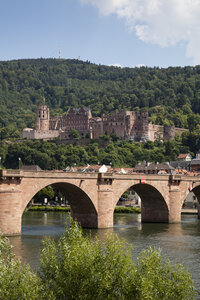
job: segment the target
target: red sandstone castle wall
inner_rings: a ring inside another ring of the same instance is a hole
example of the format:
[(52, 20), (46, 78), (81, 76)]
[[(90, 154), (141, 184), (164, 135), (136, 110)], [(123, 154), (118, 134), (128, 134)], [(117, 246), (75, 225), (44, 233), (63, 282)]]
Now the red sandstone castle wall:
[(45, 105), (41, 105), (37, 107), (36, 118), (36, 130), (48, 131), (49, 129), (49, 117), (50, 119), (49, 112), (49, 108)]
[[(155, 125), (148, 122), (148, 112), (138, 112), (128, 111), (112, 112), (108, 115), (103, 114), (102, 118), (92, 118), (91, 110), (88, 108), (69, 108), (65, 116), (60, 116), (50, 117), (49, 110), (46, 105), (41, 105), (37, 107), (36, 122), (36, 130), (24, 129), (23, 134), (23, 138), (34, 139), (40, 139), (42, 138), (47, 139), (56, 137), (60, 134), (60, 139), (68, 139), (72, 129), (75, 129), (80, 132), (81, 136), (85, 138), (86, 134), (90, 134), (90, 138), (97, 138), (106, 132), (111, 135), (115, 134), (123, 139), (130, 138), (136, 141), (149, 140), (153, 141), (164, 138), (165, 139), (170, 140), (174, 138), (176, 134), (180, 134), (187, 129), (176, 128), (173, 126), (167, 126)], [(63, 133), (59, 133), (60, 129)]]
[(160, 125), (157, 125), (150, 123), (148, 125), (148, 132), (149, 140), (151, 141), (155, 141), (157, 139), (162, 139), (163, 137), (164, 131), (164, 127)]

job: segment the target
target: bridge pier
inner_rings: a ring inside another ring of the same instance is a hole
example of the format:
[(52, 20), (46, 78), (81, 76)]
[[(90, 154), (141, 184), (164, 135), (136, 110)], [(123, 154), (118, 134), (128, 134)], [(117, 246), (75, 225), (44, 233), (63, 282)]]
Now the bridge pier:
[(113, 212), (119, 198), (129, 187), (134, 187), (134, 189), (142, 199), (142, 222), (160, 222), (179, 223), (181, 220), (181, 213), (182, 203), (188, 192), (188, 187), (192, 186), (197, 197), (200, 193), (200, 177), (196, 176), (192, 176), (173, 175), (165, 176), (153, 174), (132, 174), (98, 173), (61, 172), (48, 171), (36, 172), (16, 170), (0, 170), (0, 231), (5, 235), (13, 235), (21, 233), (21, 217), (26, 206), (38, 191), (49, 185), (54, 185), (65, 194), (71, 205), (72, 217), (78, 221), (83, 227), (98, 228), (113, 228)]
[(169, 197), (170, 201), (169, 208), (169, 223), (180, 223), (181, 221), (181, 213), (182, 205), (181, 192), (179, 187), (174, 186), (170, 186), (169, 191)]
[(110, 189), (98, 187), (100, 188), (98, 191), (98, 225), (97, 223), (98, 228), (108, 228), (113, 227), (113, 214), (114, 210), (113, 197), (113, 191)]
[(2, 235), (20, 235), (21, 233), (21, 216), (22, 214), (20, 197), (20, 192), (15, 190), (14, 187), (13, 188), (1, 189), (0, 192), (0, 230)]
[(71, 206), (71, 217), (79, 223), (84, 228), (98, 228), (97, 221), (97, 215), (93, 213), (87, 213), (73, 212), (73, 208)]

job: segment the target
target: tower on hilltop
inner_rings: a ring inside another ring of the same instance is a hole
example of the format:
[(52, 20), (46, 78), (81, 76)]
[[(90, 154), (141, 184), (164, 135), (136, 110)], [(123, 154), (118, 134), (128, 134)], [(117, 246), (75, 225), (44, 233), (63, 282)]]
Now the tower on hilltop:
[(40, 105), (38, 105), (36, 113), (36, 130), (47, 131), (49, 130), (49, 124), (50, 116), (49, 109), (45, 103), (45, 97), (44, 100), (44, 104)]

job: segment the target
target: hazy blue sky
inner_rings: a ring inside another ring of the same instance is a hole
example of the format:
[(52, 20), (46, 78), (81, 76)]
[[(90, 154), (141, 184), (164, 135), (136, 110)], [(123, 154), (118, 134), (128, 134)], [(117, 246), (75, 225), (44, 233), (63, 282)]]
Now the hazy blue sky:
[(0, 60), (7, 60), (23, 58), (41, 58), (58, 57), (60, 48), (62, 58), (79, 58), (96, 63), (109, 65), (114, 64), (132, 67), (137, 65), (158, 66), (162, 67), (200, 64), (200, 0), (0, 0)]

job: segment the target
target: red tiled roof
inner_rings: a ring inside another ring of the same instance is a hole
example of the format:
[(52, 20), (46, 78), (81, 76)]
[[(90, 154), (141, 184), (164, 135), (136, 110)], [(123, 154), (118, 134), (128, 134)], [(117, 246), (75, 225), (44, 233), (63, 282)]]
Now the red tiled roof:
[(180, 158), (185, 158), (190, 154), (187, 153), (185, 154), (181, 154), (178, 156), (178, 160), (179, 158), (182, 159)]

